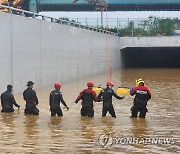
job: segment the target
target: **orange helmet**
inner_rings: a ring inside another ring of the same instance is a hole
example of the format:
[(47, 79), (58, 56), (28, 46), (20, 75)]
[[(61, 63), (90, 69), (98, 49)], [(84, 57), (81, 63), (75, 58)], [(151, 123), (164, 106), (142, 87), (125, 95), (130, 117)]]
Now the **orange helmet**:
[(88, 81), (90, 82), (87, 82), (87, 86), (89, 87), (93, 87), (93, 85), (94, 85), (92, 81)]
[(57, 82), (56, 82), (54, 86), (55, 86), (56, 89), (60, 89), (61, 87), (61, 83)]
[(109, 81), (108, 81), (106, 85), (108, 86), (112, 86), (113, 87), (114, 86), (113, 82)]

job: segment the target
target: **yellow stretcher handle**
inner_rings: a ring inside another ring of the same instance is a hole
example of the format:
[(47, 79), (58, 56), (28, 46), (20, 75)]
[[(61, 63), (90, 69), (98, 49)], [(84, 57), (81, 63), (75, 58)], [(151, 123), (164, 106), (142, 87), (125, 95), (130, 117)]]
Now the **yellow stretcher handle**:
[[(128, 94), (130, 91), (128, 88), (119, 87), (118, 89), (117, 87), (116, 93), (119, 95), (123, 95), (123, 96)], [(93, 87), (93, 89), (91, 90), (95, 91), (97, 95), (104, 89), (100, 87)]]
[(127, 95), (129, 93), (129, 89), (121, 87), (119, 87), (116, 91), (117, 94), (120, 95)]
[(97, 96), (100, 92), (100, 91), (104, 90), (100, 87), (93, 87), (92, 90), (96, 92)]

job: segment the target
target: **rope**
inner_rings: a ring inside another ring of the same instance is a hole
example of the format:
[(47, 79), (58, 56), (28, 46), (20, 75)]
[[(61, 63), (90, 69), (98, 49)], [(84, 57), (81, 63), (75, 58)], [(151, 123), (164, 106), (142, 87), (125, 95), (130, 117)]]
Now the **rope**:
[(112, 59), (110, 49), (109, 39), (107, 31), (108, 31), (108, 14), (107, 16), (108, 10), (108, 5), (106, 8), (106, 44), (107, 58), (109, 62), (108, 61), (109, 65), (108, 71), (109, 73), (109, 79), (111, 82), (112, 78)]
[(106, 46), (107, 54), (107, 58), (109, 62), (109, 66), (108, 70), (109, 74), (109, 81), (113, 81), (111, 80), (113, 79), (119, 83), (120, 83), (122, 87), (126, 88), (128, 87), (124, 87), (123, 83), (116, 79), (117, 78), (112, 77), (112, 57), (110, 49), (109, 39), (107, 31), (108, 31), (108, 14), (107, 16), (108, 10), (108, 6), (107, 4), (106, 11)]

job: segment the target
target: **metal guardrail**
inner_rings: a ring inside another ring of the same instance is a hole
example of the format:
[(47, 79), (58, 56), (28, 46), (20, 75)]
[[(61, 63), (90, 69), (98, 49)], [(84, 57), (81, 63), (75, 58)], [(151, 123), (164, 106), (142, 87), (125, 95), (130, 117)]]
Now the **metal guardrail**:
[[(108, 1), (109, 6), (110, 5), (115, 4), (115, 5), (124, 4), (126, 5), (129, 4), (127, 5), (131, 4), (129, 5), (135, 4), (133, 5), (144, 4), (172, 4), (170, 3), (174, 4), (178, 4), (180, 3), (179, 0), (159, 0), (161, 1), (156, 0), (105, 0), (106, 2)], [(73, 5), (80, 4), (84, 5), (82, 4), (87, 4), (87, 1), (89, 0), (84, 1), (82, 0), (78, 0), (77, 3), (72, 3), (72, 0), (51, 0), (51, 5), (52, 4), (58, 4), (65, 5), (63, 4), (69, 5), (67, 4)], [(50, 0), (39, 0), (39, 3), (42, 4), (49, 4), (49, 2)], [(98, 3), (98, 2), (90, 0), (89, 1), (88, 3), (92, 3), (93, 4)], [(34, 1), (30, 0), (33, 1), (30, 3), (36, 2)]]
[(23, 16), (28, 17), (36, 18), (37, 19), (36, 17), (40, 17), (41, 21), (42, 20), (48, 21), (45, 19), (50, 19), (50, 23), (51, 22), (59, 24), (65, 24), (71, 26), (80, 28), (93, 31), (104, 33), (112, 35), (114, 35), (118, 36), (118, 34), (113, 32), (102, 29), (95, 28), (91, 26), (88, 26), (82, 25), (79, 23), (74, 22), (63, 19), (59, 19), (51, 17), (46, 16), (44, 15), (40, 15), (40, 14), (28, 11), (15, 8), (9, 6), (1, 5), (0, 4), (0, 8), (3, 9), (7, 9), (8, 11), (8, 13), (19, 15)]

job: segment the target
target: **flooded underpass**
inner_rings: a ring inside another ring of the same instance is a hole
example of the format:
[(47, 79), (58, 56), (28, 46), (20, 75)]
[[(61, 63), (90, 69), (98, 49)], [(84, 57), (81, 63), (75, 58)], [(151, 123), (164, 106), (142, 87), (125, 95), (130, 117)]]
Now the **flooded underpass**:
[(121, 49), (122, 56), (122, 64), (127, 68), (180, 68), (180, 63), (179, 59), (180, 55), (180, 47), (129, 47)]
[[(179, 112), (180, 106), (180, 69), (124, 69), (117, 71), (113, 71), (113, 77), (122, 82), (124, 86), (131, 87), (135, 85), (135, 79), (140, 77), (144, 79), (146, 84), (152, 92), (152, 98), (148, 104), (148, 111), (146, 119), (130, 119), (130, 108), (132, 107), (133, 97), (128, 94), (124, 100), (117, 100), (113, 99), (115, 109), (117, 117), (116, 119), (112, 118), (109, 114), (103, 118), (101, 117), (102, 103), (94, 103), (95, 117), (93, 118), (82, 118), (80, 115), (81, 103), (75, 104), (73, 102), (81, 90), (86, 87), (86, 82), (89, 80), (93, 80), (96, 85), (101, 84), (107, 80), (108, 76), (107, 74), (103, 74), (79, 80), (63, 83), (61, 91), (62, 91), (64, 98), (71, 110), (67, 111), (62, 106), (64, 117), (50, 117), (49, 106), (48, 101), (49, 97), (49, 93), (53, 90), (53, 86), (42, 89), (36, 90), (40, 102), (38, 106), (40, 110), (40, 116), (25, 116), (23, 112), (25, 104), (22, 98), (22, 94), (16, 95), (15, 97), (17, 101), (21, 106), (21, 109), (9, 114), (5, 113), (0, 114), (0, 139), (1, 153), (105, 153), (144, 153), (167, 153), (171, 154), (180, 152), (180, 116)], [(122, 85), (114, 79), (115, 88)], [(127, 142), (131, 139), (134, 139), (134, 142)], [(167, 138), (167, 143), (163, 141)], [(36, 88), (36, 83), (33, 87)]]

